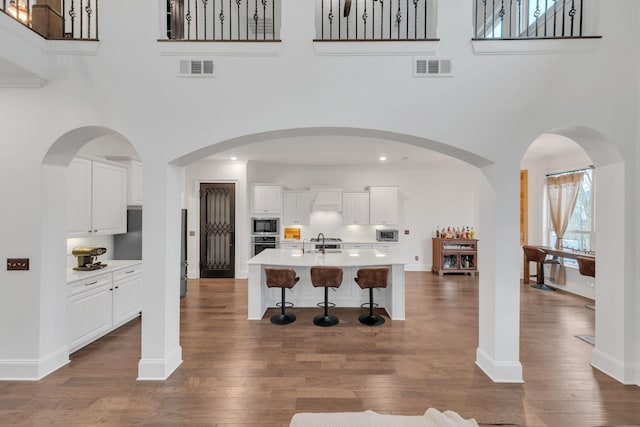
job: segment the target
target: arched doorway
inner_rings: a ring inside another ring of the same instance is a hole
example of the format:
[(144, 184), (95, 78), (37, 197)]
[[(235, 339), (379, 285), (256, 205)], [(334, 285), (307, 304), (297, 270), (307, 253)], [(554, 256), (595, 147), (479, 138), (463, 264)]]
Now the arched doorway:
[(67, 338), (67, 272), (69, 263), (67, 258), (67, 168), (71, 161), (85, 145), (105, 137), (112, 146), (110, 153), (118, 155), (118, 151), (113, 151), (113, 145), (119, 142), (128, 146), (126, 154), (136, 153), (127, 139), (113, 129), (97, 126), (87, 126), (70, 131), (58, 138), (52, 145), (42, 160), (41, 172), (42, 186), (41, 196), (42, 216), (42, 241), (41, 252), (42, 266), (40, 280), (40, 300), (47, 303), (41, 303), (40, 332), (42, 346), (41, 353), (56, 355), (47, 359), (47, 366), (40, 367), (43, 376), (69, 362), (69, 352)]
[[(297, 128), (241, 136), (207, 146), (179, 157), (165, 165), (160, 165), (153, 173), (154, 178), (171, 190), (157, 200), (158, 204), (151, 207), (165, 210), (166, 217), (162, 218), (163, 229), (171, 229), (177, 225), (180, 206), (180, 175), (179, 168), (210, 155), (230, 148), (272, 139), (332, 135), (387, 139), (428, 149), (457, 158), (479, 168), (481, 172), (477, 184), (479, 193), (479, 221), (487, 238), (481, 260), (484, 273), (480, 275), (481, 301), (480, 319), (481, 331), (477, 364), (496, 381), (521, 382), (521, 368), (518, 358), (518, 333), (517, 322), (496, 323), (493, 313), (499, 311), (510, 318), (517, 318), (518, 290), (509, 285), (512, 276), (517, 277), (516, 269), (500, 270), (495, 251), (503, 251), (512, 257), (514, 252), (509, 244), (510, 238), (494, 237), (499, 220), (496, 216), (508, 212), (495, 205), (496, 196), (495, 183), (503, 181), (496, 173), (491, 161), (475, 154), (446, 144), (410, 135), (367, 129), (343, 128)], [(161, 379), (167, 376), (180, 364), (181, 350), (178, 344), (178, 333), (170, 324), (179, 316), (178, 307), (172, 304), (168, 311), (154, 313), (159, 317), (143, 324), (143, 356), (140, 373), (140, 378)], [(144, 244), (155, 253), (146, 252), (145, 259), (152, 257), (159, 262), (165, 262), (176, 256), (175, 236), (161, 230), (164, 234), (160, 240), (155, 234), (152, 242)], [(171, 341), (170, 348), (153, 345), (154, 349), (145, 355), (145, 335), (158, 335), (161, 329), (166, 342)], [(167, 276), (161, 272), (151, 272), (154, 282), (161, 283), (167, 280)], [(513, 232), (509, 227), (501, 227), (499, 232), (509, 234)], [(501, 288), (496, 290), (496, 282)], [(150, 329), (145, 332), (145, 324)]]
[[(630, 207), (625, 198), (625, 165), (618, 150), (605, 136), (594, 130), (584, 127), (567, 127), (553, 130), (540, 136), (534, 146), (539, 148), (546, 145), (549, 155), (559, 153), (551, 158), (547, 157), (545, 169), (553, 168), (556, 172), (594, 166), (595, 222), (596, 237), (592, 249), (596, 251), (597, 267), (597, 274), (594, 291), (584, 287), (589, 285), (589, 281), (582, 280), (583, 290), (573, 277), (573, 292), (595, 299), (597, 308), (595, 312), (595, 331), (596, 344), (592, 354), (591, 365), (623, 383), (633, 383), (633, 375), (625, 366), (632, 361), (632, 354), (628, 349), (633, 346), (633, 323), (630, 319), (627, 307), (624, 301), (631, 299), (632, 285), (625, 271), (629, 270), (629, 262), (627, 251), (633, 237), (619, 231), (624, 230)], [(542, 224), (539, 216), (544, 212), (540, 208), (534, 226), (540, 233), (529, 243), (548, 243), (542, 236)], [(542, 203), (542, 195), (540, 191), (536, 191), (535, 197)], [(576, 151), (568, 148), (572, 145), (581, 147)], [(577, 271), (572, 271), (570, 275), (576, 275)], [(606, 230), (617, 230), (610, 233)]]

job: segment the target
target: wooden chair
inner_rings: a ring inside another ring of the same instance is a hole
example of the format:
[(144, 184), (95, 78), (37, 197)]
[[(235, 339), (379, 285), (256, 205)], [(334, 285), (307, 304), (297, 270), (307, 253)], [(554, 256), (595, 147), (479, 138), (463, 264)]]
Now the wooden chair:
[(313, 318), (314, 325), (326, 327), (335, 325), (339, 323), (339, 318), (336, 316), (328, 313), (328, 308), (330, 304), (333, 306), (335, 304), (328, 302), (328, 288), (339, 288), (343, 279), (343, 271), (341, 267), (323, 266), (315, 266), (310, 269), (311, 282), (314, 287), (324, 287), (324, 302), (317, 304), (324, 307), (324, 313)]
[[(576, 257), (578, 264), (580, 274), (585, 276), (594, 277), (595, 279), (595, 258), (589, 257), (578, 256)], [(585, 306), (590, 309), (595, 310), (595, 304), (586, 304)]]
[[(274, 287), (282, 289), (282, 295), (281, 302), (278, 304), (281, 308), (281, 313), (273, 314), (270, 319), (272, 324), (285, 325), (293, 322), (296, 320), (296, 316), (292, 313), (286, 313), (285, 308), (287, 304), (285, 301), (285, 289), (292, 289), (299, 280), (296, 276), (295, 270), (287, 268), (282, 268), (269, 267), (265, 268), (266, 282), (267, 287), (271, 288)], [(289, 307), (293, 306), (290, 302)]]
[(353, 279), (361, 289), (369, 289), (369, 313), (360, 315), (359, 320), (361, 323), (369, 326), (377, 326), (385, 323), (385, 319), (382, 317), (374, 313), (373, 309), (378, 305), (373, 302), (373, 288), (386, 288), (388, 285), (389, 267), (365, 267), (367, 268), (362, 268), (357, 271), (357, 277)]
[[(537, 266), (535, 278), (537, 278), (536, 283), (532, 287), (537, 289), (549, 291), (555, 291), (555, 288), (550, 287), (544, 283), (544, 264), (559, 264), (558, 259), (548, 258), (545, 251), (538, 247), (525, 245), (523, 248), (526, 263), (535, 262)], [(529, 277), (525, 277), (525, 283), (529, 283)]]

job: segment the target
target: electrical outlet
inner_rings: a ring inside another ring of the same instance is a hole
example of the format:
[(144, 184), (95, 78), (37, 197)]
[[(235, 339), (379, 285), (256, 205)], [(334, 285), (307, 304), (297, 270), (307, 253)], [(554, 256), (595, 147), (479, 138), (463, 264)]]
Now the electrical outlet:
[(409, 235), (410, 234), (410, 230), (406, 229), (405, 228), (404, 233), (405, 235)]
[(415, 261), (418, 261), (419, 260), (419, 256), (417, 254), (415, 257)]
[(27, 258), (8, 258), (7, 261), (7, 271), (18, 270), (29, 270), (29, 259)]

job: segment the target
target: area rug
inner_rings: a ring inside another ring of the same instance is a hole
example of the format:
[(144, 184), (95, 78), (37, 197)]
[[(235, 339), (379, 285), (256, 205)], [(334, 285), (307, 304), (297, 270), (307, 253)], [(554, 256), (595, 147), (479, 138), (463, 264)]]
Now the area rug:
[(458, 414), (452, 411), (441, 412), (433, 408), (429, 408), (424, 415), (418, 416), (410, 416), (383, 414), (379, 414), (373, 411), (369, 410), (363, 412), (339, 413), (299, 413), (294, 415), (291, 422), (290, 427), (479, 427), (474, 419), (464, 419)]
[(595, 346), (595, 338), (594, 336), (582, 335), (576, 335), (575, 337), (593, 346)]

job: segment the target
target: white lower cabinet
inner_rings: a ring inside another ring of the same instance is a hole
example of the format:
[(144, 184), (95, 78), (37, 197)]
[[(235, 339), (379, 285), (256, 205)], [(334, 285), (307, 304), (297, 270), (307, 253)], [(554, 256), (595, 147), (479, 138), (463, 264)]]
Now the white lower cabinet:
[(362, 243), (343, 243), (342, 245), (342, 249), (370, 249), (372, 248), (372, 244)]
[(393, 255), (399, 255), (400, 253), (400, 247), (399, 243), (378, 243), (373, 245), (373, 248), (378, 250), (386, 254)]
[(141, 282), (142, 264), (137, 265), (94, 276), (85, 280), (80, 280), (68, 283), (69, 289), (69, 295), (67, 301), (67, 323), (69, 352), (71, 353), (85, 346), (139, 315), (141, 311)]
[(113, 328), (117, 327), (136, 317), (140, 312), (141, 306), (142, 266), (138, 266), (113, 272)]
[(112, 273), (108, 273), (83, 282), (72, 284), (71, 294), (68, 298), (67, 311), (69, 352), (73, 352), (107, 333), (112, 328)]

